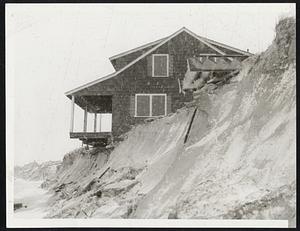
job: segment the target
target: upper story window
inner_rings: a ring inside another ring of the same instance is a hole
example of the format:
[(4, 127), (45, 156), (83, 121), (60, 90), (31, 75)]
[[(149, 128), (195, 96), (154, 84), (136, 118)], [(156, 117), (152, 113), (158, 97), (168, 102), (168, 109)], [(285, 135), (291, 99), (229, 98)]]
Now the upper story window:
[(152, 77), (168, 77), (169, 75), (169, 55), (167, 54), (153, 54), (152, 57)]

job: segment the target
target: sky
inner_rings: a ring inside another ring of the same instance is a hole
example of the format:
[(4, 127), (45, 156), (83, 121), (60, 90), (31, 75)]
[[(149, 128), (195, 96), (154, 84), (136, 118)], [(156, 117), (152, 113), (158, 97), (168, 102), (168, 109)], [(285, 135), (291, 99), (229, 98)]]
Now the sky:
[[(113, 72), (114, 70), (108, 58), (121, 52), (170, 35), (184, 26), (199, 35), (254, 53), (262, 52), (270, 45), (275, 35), (275, 26), (279, 19), (288, 15), (295, 15), (295, 4), (290, 4), (6, 4), (6, 95), (7, 105), (13, 109), (8, 111), (7, 116), (12, 123), (7, 124), (7, 131), (12, 134), (11, 148), (8, 155), (13, 155), (15, 165), (21, 165), (33, 161), (41, 162), (49, 160), (61, 160), (66, 153), (82, 145), (80, 141), (69, 139), (70, 115), (71, 108), (70, 101), (64, 93), (69, 90)], [(80, 131), (83, 113), (80, 109), (76, 107), (75, 120), (75, 128)], [(108, 117), (104, 117), (104, 121), (109, 121)]]

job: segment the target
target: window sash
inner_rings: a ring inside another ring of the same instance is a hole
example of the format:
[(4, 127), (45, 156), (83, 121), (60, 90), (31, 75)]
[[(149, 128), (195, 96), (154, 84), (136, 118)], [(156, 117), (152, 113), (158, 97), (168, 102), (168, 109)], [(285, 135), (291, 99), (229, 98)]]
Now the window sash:
[[(152, 77), (168, 77), (169, 75), (169, 55), (167, 54), (153, 54), (152, 57)], [(155, 57), (159, 57), (162, 56), (163, 58), (163, 56), (167, 57), (166, 72), (168, 74), (164, 75), (155, 75), (155, 61), (154, 63)]]
[(152, 95), (152, 116), (158, 116), (165, 115), (165, 96), (161, 95)]
[[(166, 116), (167, 112), (167, 94), (135, 94), (135, 117), (153, 117)], [(150, 97), (149, 104), (149, 115), (147, 116), (142, 116), (137, 114), (137, 100), (138, 96), (148, 96)], [(152, 108), (153, 106), (152, 101), (152, 97), (155, 96), (164, 96), (164, 115), (153, 116), (152, 113)]]
[(138, 115), (142, 117), (147, 117), (151, 115), (151, 110), (150, 106), (151, 100), (150, 96), (146, 95), (138, 95), (136, 98), (136, 115)]

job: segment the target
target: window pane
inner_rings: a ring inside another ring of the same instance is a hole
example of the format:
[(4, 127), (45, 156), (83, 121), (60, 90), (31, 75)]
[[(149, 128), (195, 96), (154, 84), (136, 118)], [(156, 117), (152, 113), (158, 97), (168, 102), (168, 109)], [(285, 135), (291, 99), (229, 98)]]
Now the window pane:
[(167, 76), (167, 56), (154, 56), (154, 76)]
[(137, 96), (137, 116), (150, 116), (150, 96), (148, 95), (140, 95), (142, 96)]
[(152, 115), (155, 116), (165, 115), (165, 96), (161, 95), (153, 95), (152, 98)]

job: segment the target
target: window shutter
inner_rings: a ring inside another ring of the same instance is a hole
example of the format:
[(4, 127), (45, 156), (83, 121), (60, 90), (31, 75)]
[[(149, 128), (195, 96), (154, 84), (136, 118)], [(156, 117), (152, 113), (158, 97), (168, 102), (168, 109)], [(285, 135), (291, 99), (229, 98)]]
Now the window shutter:
[(172, 111), (172, 99), (171, 95), (167, 95), (167, 114), (171, 113)]
[(136, 96), (132, 95), (130, 97), (130, 116), (133, 117), (135, 116), (135, 97)]
[(174, 64), (173, 55), (169, 55), (169, 75), (170, 77), (174, 76), (174, 72), (173, 74), (174, 70)]
[(149, 55), (147, 58), (147, 75), (150, 77), (152, 77), (152, 55)]

